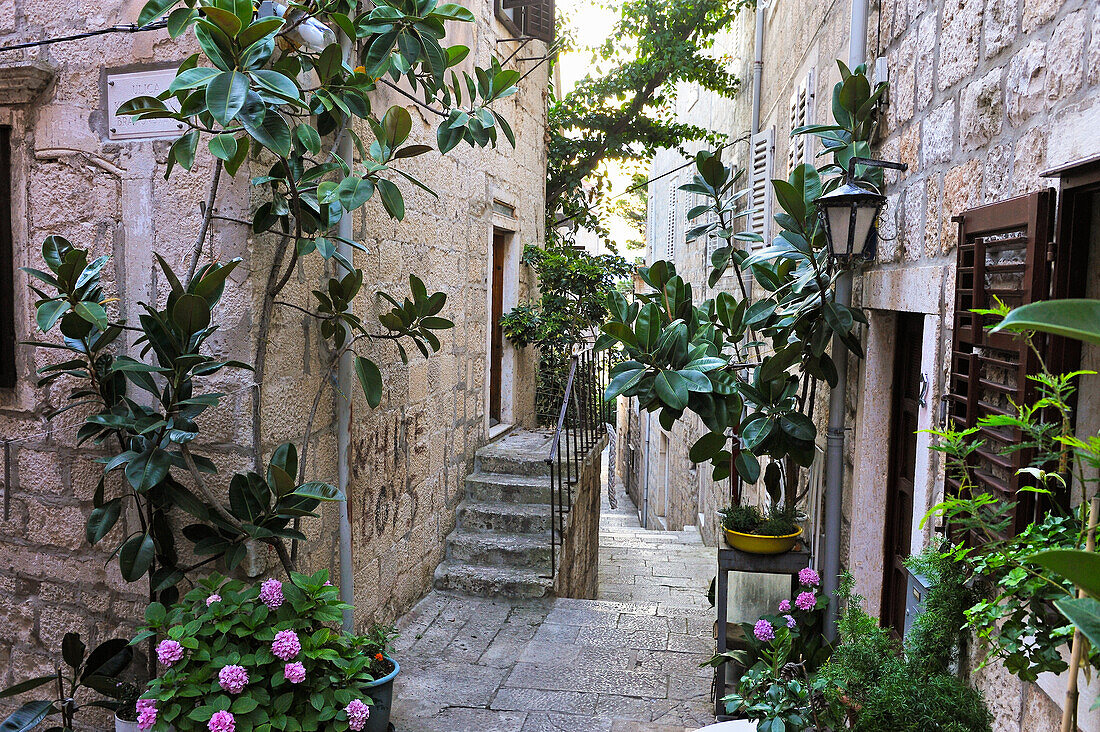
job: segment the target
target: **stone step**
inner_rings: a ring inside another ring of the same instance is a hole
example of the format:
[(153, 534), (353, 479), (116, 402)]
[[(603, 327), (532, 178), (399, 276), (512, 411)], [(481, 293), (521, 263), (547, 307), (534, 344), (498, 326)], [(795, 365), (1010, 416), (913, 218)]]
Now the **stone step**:
[(470, 531), (489, 531), (503, 533), (536, 533), (548, 531), (551, 525), (548, 504), (521, 504), (498, 502), (488, 502), (474, 501), (467, 499), (458, 506), (458, 528)]
[(550, 479), (548, 475), (521, 475), (478, 471), (466, 476), (466, 496), (475, 501), (520, 504), (536, 504), (545, 505), (549, 503), (550, 495)]
[(490, 473), (497, 473), (524, 476), (548, 476), (551, 468), (544, 458), (528, 457), (497, 451), (489, 451), (491, 445), (476, 452), (475, 466), (477, 470)]
[(456, 530), (447, 539), (447, 559), (454, 564), (463, 563), (473, 565), (501, 566), (515, 568), (523, 567), (549, 570), (551, 553), (550, 538), (549, 532), (542, 534), (504, 534), (471, 532)]
[(503, 597), (522, 599), (543, 597), (552, 593), (553, 583), (549, 578), (541, 577), (539, 571), (495, 566), (479, 566), (444, 562), (437, 567), (434, 577), (434, 586), (441, 590), (453, 590), (476, 596)]

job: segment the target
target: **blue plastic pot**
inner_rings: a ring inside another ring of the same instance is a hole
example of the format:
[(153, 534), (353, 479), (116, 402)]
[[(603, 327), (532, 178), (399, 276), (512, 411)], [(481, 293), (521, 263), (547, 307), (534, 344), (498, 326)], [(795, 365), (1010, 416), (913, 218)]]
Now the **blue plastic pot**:
[(394, 669), (387, 675), (368, 684), (367, 691), (373, 702), (370, 706), (370, 714), (365, 727), (365, 732), (388, 732), (393, 692), (393, 682), (400, 670), (400, 666), (396, 660), (386, 656), (386, 659), (393, 663)]

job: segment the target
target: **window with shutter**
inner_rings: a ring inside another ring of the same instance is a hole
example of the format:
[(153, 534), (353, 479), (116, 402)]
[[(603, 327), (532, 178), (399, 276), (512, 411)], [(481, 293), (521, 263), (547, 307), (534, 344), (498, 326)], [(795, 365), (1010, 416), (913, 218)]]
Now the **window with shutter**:
[(751, 143), (752, 166), (750, 202), (751, 212), (748, 217), (748, 230), (761, 235), (766, 243), (769, 239), (770, 223), (772, 219), (772, 207), (771, 180), (773, 176), (774, 142), (774, 128), (769, 128), (752, 136)]
[[(789, 114), (790, 131), (811, 123), (813, 96), (813, 70), (811, 70), (803, 80), (790, 99)], [(788, 150), (787, 168), (788, 173), (798, 165), (813, 162), (812, 143), (813, 137), (809, 135), (797, 135), (790, 138)]]
[(555, 38), (555, 0), (497, 0), (497, 14), (500, 19), (513, 27), (520, 35), (529, 36), (552, 44)]
[(678, 203), (680, 195), (678, 179), (674, 178), (670, 182), (668, 192), (668, 203), (666, 219), (664, 250), (661, 258), (672, 263), (675, 256), (679, 213), (678, 208)]
[[(988, 332), (986, 318), (970, 310), (992, 306), (996, 296), (1012, 307), (1050, 298), (1051, 268), (1047, 254), (1052, 227), (1053, 191), (1047, 190), (970, 210), (957, 217), (958, 233), (954, 323), (949, 380), (949, 418), (957, 430), (975, 427), (982, 416), (1010, 413), (1013, 403), (1029, 403), (1035, 399), (1035, 384), (1025, 376), (1039, 368), (1035, 354), (1010, 334)], [(1003, 455), (1000, 448), (1019, 442), (1020, 435), (1011, 430), (982, 428), (979, 437), (985, 443), (976, 451), (971, 464), (971, 477), (978, 489), (1004, 499), (1018, 501), (1012, 527), (1018, 532), (1032, 520), (1035, 509), (1033, 492), (1016, 493), (1027, 479), (1016, 472), (1028, 464), (1032, 454), (1027, 449)], [(949, 478), (945, 487), (948, 493), (958, 493), (958, 484)]]

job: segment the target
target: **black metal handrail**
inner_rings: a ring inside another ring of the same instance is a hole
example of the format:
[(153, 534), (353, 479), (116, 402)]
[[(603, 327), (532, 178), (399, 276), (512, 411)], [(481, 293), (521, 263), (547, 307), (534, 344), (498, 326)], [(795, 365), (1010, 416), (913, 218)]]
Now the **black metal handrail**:
[(590, 451), (602, 438), (607, 424), (613, 420), (614, 402), (604, 402), (603, 396), (608, 382), (610, 368), (616, 360), (610, 351), (597, 352), (589, 345), (571, 356), (570, 366), (547, 461), (550, 469), (550, 497), (551, 579), (556, 575), (557, 549), (564, 534), (566, 519), (572, 507), (574, 485), (579, 478), (581, 467)]

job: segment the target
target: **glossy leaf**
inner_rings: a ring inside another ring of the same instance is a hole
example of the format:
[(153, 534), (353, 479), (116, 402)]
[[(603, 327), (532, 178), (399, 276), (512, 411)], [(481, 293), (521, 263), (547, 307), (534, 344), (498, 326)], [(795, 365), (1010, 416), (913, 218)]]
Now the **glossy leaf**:
[(368, 359), (357, 356), (354, 361), (354, 368), (369, 406), (375, 408), (380, 405), (382, 394), (382, 379), (380, 370), (374, 362)]
[(999, 323), (992, 328), (992, 332), (1004, 331), (1021, 332), (1035, 331), (1048, 333), (1100, 345), (1100, 300), (1084, 299), (1064, 299), (1034, 302), (1014, 309)]

